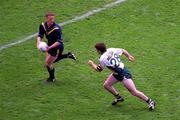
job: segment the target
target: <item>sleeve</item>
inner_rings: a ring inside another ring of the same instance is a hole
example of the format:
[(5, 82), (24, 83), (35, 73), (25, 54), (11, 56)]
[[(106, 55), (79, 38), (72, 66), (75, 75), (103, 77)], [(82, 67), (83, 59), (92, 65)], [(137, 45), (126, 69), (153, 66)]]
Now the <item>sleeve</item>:
[(100, 59), (99, 61), (99, 65), (97, 66), (100, 66), (103, 70), (106, 66), (104, 62), (102, 62), (104, 61)]
[(45, 33), (45, 31), (42, 25), (40, 25), (39, 28), (38, 37), (39, 37), (43, 38)]
[(121, 56), (123, 52), (122, 48), (116, 48), (116, 53)]

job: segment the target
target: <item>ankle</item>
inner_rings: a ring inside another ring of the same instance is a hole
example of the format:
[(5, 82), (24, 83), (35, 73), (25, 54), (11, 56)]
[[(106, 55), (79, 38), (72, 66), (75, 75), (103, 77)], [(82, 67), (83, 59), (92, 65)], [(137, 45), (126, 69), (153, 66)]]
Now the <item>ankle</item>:
[(146, 101), (146, 103), (150, 103), (151, 101), (151, 99), (149, 97)]
[(118, 99), (123, 97), (118, 94), (120, 93), (118, 93), (115, 95), (113, 96)]

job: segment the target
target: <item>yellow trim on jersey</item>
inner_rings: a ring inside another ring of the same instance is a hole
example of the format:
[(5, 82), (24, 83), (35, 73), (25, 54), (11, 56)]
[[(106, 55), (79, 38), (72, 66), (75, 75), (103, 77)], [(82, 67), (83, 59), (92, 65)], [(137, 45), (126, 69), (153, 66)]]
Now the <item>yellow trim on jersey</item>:
[(49, 32), (46, 34), (48, 35), (54, 31), (55, 30), (56, 30), (60, 29), (56, 27), (54, 28)]
[(43, 22), (42, 21), (42, 25), (46, 33), (47, 33), (47, 31)]

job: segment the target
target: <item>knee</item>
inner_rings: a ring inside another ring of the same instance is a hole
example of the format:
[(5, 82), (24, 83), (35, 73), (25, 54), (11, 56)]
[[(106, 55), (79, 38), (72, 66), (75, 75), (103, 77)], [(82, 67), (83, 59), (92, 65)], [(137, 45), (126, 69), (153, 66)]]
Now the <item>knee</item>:
[(105, 82), (103, 85), (104, 88), (106, 89), (110, 87), (108, 83)]
[(47, 67), (51, 66), (49, 65), (48, 62), (45, 62), (44, 66)]
[(52, 63), (51, 65), (50, 63), (46, 61), (44, 65), (46, 68), (51, 68), (52, 67)]

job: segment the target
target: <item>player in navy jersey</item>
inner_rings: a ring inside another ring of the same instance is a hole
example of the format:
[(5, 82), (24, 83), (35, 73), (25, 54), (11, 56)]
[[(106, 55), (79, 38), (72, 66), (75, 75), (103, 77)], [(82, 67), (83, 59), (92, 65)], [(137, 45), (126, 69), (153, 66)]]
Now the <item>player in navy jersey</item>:
[(88, 64), (94, 69), (99, 72), (101, 72), (105, 67), (109, 68), (112, 72), (109, 76), (105, 81), (104, 84), (104, 88), (112, 94), (114, 95), (115, 99), (112, 103), (112, 105), (116, 105), (119, 102), (125, 101), (124, 100), (122, 96), (121, 97), (118, 91), (113, 87), (114, 84), (118, 82), (122, 82), (122, 83), (133, 96), (135, 96), (148, 103), (149, 110), (154, 110), (155, 106), (155, 101), (146, 96), (144, 93), (136, 89), (136, 88), (132, 79), (132, 76), (128, 69), (125, 66), (124, 68), (124, 64), (121, 60), (119, 56), (124, 55), (128, 58), (129, 61), (134, 61), (134, 57), (128, 53), (125, 49), (119, 48), (110, 48), (106, 49), (106, 47), (104, 43), (97, 43), (95, 46), (96, 49), (99, 54), (101, 55), (99, 61), (100, 62), (98, 65), (96, 64), (91, 60), (88, 61)]
[(37, 45), (36, 43), (37, 47), (39, 44), (43, 39), (44, 35), (45, 35), (48, 41), (48, 47), (46, 53), (47, 51), (45, 62), (45, 64), (49, 73), (49, 79), (48, 77), (47, 82), (54, 82), (55, 80), (55, 74), (54, 76), (55, 68), (53, 67), (53, 63), (57, 62), (62, 59), (67, 58), (73, 59), (76, 60), (75, 55), (70, 52), (69, 52), (66, 54), (62, 54), (64, 49), (64, 47), (61, 28), (57, 23), (56, 25), (55, 20), (54, 22), (55, 17), (54, 13), (50, 12), (48, 12), (45, 17), (46, 17), (46, 19), (45, 23), (40, 24), (39, 28), (39, 32), (37, 38)]

